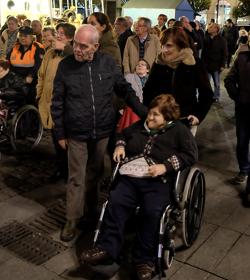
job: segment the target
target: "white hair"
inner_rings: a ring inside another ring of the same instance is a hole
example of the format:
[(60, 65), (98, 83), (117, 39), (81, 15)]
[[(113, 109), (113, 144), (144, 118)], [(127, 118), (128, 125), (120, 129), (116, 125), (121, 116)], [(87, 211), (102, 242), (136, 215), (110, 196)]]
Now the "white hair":
[(76, 33), (90, 33), (91, 35), (92, 43), (94, 43), (94, 44), (99, 42), (99, 38), (100, 36), (98, 31), (93, 25), (89, 24), (85, 24), (81, 25), (77, 30)]

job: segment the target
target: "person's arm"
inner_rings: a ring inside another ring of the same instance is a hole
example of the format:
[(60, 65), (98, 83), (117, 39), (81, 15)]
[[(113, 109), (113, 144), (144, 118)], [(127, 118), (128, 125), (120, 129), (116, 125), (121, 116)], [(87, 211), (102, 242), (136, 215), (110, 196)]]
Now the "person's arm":
[(68, 78), (65, 77), (62, 62), (60, 62), (57, 71), (54, 81), (53, 90), (53, 95), (51, 109), (51, 113), (54, 124), (54, 130), (57, 141), (66, 139), (66, 135), (64, 121), (64, 103), (66, 88), (65, 90), (65, 85), (64, 81)]
[(45, 55), (42, 62), (40, 67), (38, 71), (38, 79), (36, 89), (36, 99), (40, 99), (40, 97), (41, 97), (44, 85), (44, 78), (46, 74), (46, 70), (48, 66), (48, 60), (49, 50)]
[(123, 67), (125, 75), (127, 73), (131, 73), (129, 62), (129, 45), (130, 39), (128, 38), (124, 49), (123, 58)]
[(237, 101), (238, 97), (238, 83), (239, 79), (238, 74), (238, 62), (237, 64), (238, 59), (237, 58), (235, 62), (233, 65), (227, 75), (225, 79), (224, 80), (224, 84), (229, 96), (232, 100)]
[(224, 68), (225, 68), (226, 62), (227, 62), (228, 54), (227, 42), (226, 41), (223, 37), (221, 37), (222, 41), (222, 62), (221, 67)]
[(200, 123), (201, 123), (207, 114), (212, 104), (213, 100), (213, 91), (210, 84), (207, 71), (206, 71), (205, 67), (202, 62), (198, 59), (197, 60), (196, 71), (196, 75), (198, 91), (198, 102), (195, 109), (193, 113), (194, 116), (198, 118), (199, 122)]
[(146, 82), (144, 87), (143, 88), (143, 104), (148, 107), (151, 102), (157, 95), (157, 93), (155, 89), (158, 84), (159, 81), (157, 81), (158, 77), (157, 76), (156, 64), (154, 63), (149, 74), (149, 76)]
[(171, 156), (164, 161), (164, 164), (168, 173), (174, 171), (178, 172), (177, 171), (185, 169), (187, 167), (191, 166), (197, 162), (198, 160), (198, 148), (195, 139), (188, 128), (181, 124), (178, 128), (179, 129), (177, 134), (176, 141), (176, 145), (178, 148), (178, 152), (174, 152)]

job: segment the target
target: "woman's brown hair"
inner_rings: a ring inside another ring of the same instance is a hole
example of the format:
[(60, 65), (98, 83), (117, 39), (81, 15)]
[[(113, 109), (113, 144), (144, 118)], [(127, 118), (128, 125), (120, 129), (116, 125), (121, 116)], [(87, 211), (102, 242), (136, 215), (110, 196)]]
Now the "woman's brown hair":
[(174, 27), (164, 30), (161, 34), (160, 41), (162, 46), (166, 44), (169, 39), (172, 39), (173, 43), (176, 44), (179, 49), (189, 48), (190, 46), (188, 36), (185, 32), (183, 28), (179, 27)]
[(170, 121), (175, 120), (180, 118), (180, 110), (179, 106), (176, 102), (173, 96), (169, 94), (161, 94), (153, 99), (148, 108), (149, 110), (154, 108), (158, 107), (160, 112), (164, 117), (164, 118), (166, 121)]

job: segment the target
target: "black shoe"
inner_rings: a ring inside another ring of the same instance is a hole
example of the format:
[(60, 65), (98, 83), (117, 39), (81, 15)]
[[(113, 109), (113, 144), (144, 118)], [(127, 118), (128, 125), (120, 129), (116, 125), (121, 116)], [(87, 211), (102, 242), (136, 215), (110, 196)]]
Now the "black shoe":
[(137, 278), (139, 280), (150, 280), (152, 279), (152, 275), (154, 271), (154, 267), (153, 266), (146, 263), (147, 264), (136, 264), (135, 267)]
[(58, 170), (53, 174), (51, 175), (49, 179), (50, 183), (57, 183), (58, 181), (63, 179), (66, 183), (67, 181), (67, 177), (69, 177), (63, 174), (63, 173)]
[(250, 208), (250, 193), (243, 192), (243, 194), (242, 192), (240, 196), (242, 199), (242, 203), (243, 207)]
[(83, 251), (80, 257), (80, 259), (82, 263), (86, 263), (95, 265), (106, 262), (108, 260), (112, 260), (106, 251), (101, 249), (97, 247), (94, 248), (89, 250), (87, 250)]
[(74, 239), (76, 235), (76, 231), (77, 221), (75, 220), (68, 220), (65, 225), (63, 229), (62, 230), (61, 235), (60, 237), (62, 241), (67, 242), (68, 242)]

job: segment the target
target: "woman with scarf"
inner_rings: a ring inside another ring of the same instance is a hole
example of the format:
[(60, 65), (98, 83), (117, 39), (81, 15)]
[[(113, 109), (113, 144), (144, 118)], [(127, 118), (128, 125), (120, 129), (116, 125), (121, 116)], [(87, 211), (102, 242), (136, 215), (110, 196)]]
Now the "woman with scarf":
[(193, 53), (189, 45), (188, 37), (182, 28), (175, 27), (165, 30), (162, 34), (161, 40), (162, 51), (153, 65), (150, 74), (143, 90), (143, 103), (148, 106), (155, 97), (163, 93), (171, 93), (174, 97), (179, 105), (180, 105), (181, 117), (187, 117), (194, 129), (204, 119), (209, 110), (213, 100), (213, 93), (206, 70), (198, 58), (194, 58)]

